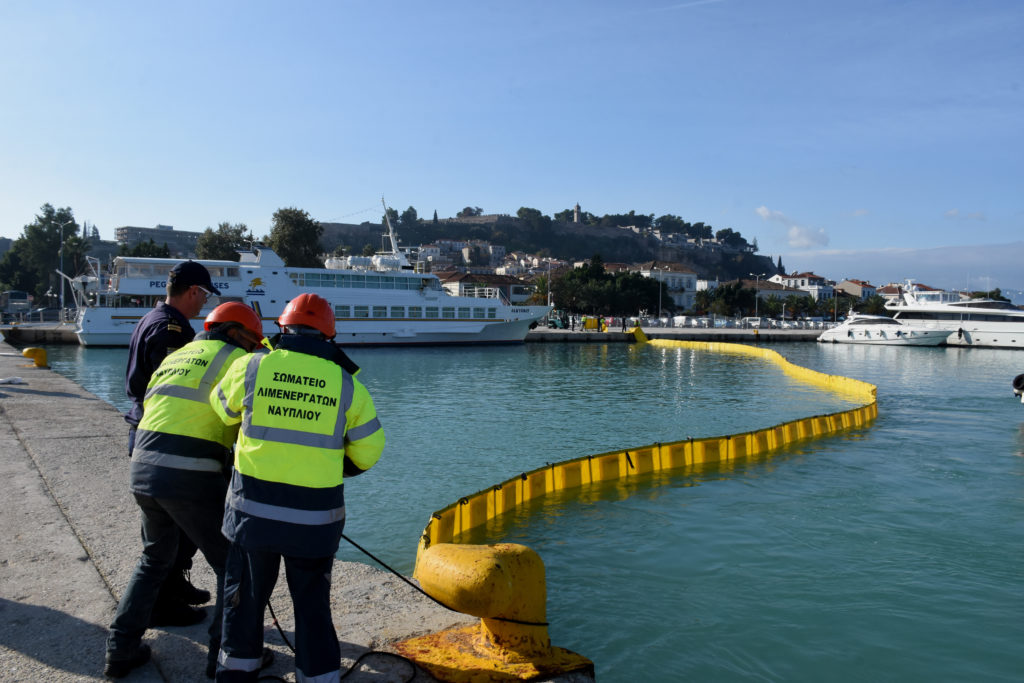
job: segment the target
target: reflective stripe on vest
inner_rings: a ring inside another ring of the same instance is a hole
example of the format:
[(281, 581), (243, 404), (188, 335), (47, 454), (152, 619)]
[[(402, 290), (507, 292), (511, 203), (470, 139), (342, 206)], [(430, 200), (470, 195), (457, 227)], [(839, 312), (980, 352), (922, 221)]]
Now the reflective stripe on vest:
[(256, 381), (260, 362), (268, 356), (257, 353), (248, 363), (245, 376), (243, 405), (245, 409), (241, 429), (247, 438), (340, 451), (344, 449), (346, 415), (351, 406), (354, 393), (354, 386), (352, 378), (348, 373), (339, 369), (342, 379), (341, 395), (336, 420), (332, 434), (320, 434), (297, 430), (283, 428), (253, 425), (252, 420), (256, 388)]
[(157, 384), (148, 389), (145, 396), (147, 400), (155, 394), (159, 394), (197, 402), (205, 404), (212, 388), (220, 371), (231, 355), (240, 348), (230, 344), (224, 343), (223, 347), (216, 354), (203, 374), (197, 388), (193, 388), (172, 384)]
[(196, 458), (185, 456), (174, 455), (145, 450), (135, 449), (132, 454), (132, 460), (136, 462), (177, 469), (207, 472), (222, 472), (222, 465), (213, 459), (204, 457)]
[(382, 428), (378, 418), (376, 417), (362, 425), (349, 429), (346, 433), (345, 438), (347, 442), (357, 441), (373, 434)]
[(339, 522), (345, 520), (345, 506), (328, 510), (305, 510), (280, 506), (257, 502), (238, 495), (234, 490), (228, 494), (227, 503), (230, 507), (253, 516), (289, 523), (305, 525), (321, 525)]

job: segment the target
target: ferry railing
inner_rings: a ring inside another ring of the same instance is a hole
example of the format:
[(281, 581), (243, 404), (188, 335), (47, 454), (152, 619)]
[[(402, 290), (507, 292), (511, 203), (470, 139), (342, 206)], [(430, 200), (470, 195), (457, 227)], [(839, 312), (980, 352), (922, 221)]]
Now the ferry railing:
[(462, 290), (462, 295), (468, 297), (490, 299), (497, 299), (505, 305), (511, 305), (500, 288), (480, 286), (467, 287)]

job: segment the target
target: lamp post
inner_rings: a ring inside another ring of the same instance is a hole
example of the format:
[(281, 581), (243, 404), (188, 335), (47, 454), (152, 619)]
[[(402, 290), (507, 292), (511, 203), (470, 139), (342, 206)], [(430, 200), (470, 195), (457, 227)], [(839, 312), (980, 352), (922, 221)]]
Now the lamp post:
[(60, 312), (61, 320), (63, 320), (64, 302), (64, 285), (63, 262), (64, 239), (63, 234), (64, 228), (68, 225), (74, 223), (74, 219), (70, 219), (59, 225), (60, 231), (59, 264), (60, 286)]
[(658, 272), (659, 292), (659, 297), (658, 312), (657, 314), (660, 326), (660, 318), (662, 310), (662, 288), (661, 269), (656, 267), (656, 271)]
[(759, 293), (759, 278), (765, 275), (765, 273), (756, 274), (750, 273), (749, 275), (755, 277), (755, 317), (759, 317), (758, 313)]

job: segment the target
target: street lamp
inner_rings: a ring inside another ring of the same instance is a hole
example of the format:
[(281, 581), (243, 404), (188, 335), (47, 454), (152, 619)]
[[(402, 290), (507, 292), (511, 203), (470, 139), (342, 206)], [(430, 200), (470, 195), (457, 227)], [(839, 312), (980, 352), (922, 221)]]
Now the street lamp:
[(64, 239), (63, 234), (64, 228), (68, 225), (74, 223), (73, 218), (60, 224), (60, 242), (59, 255), (60, 259), (59, 263), (60, 287), (60, 312), (61, 320), (63, 320), (64, 302), (64, 285), (63, 262)]
[(765, 275), (765, 273), (756, 274), (752, 273), (748, 274), (755, 277), (755, 317), (759, 317), (758, 313), (759, 291), (759, 278)]

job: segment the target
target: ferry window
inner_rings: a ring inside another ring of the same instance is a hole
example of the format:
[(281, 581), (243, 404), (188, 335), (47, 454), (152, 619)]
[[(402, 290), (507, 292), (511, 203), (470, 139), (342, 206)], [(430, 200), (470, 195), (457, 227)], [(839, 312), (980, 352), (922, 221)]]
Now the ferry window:
[(300, 287), (304, 287), (305, 283), (304, 278), (302, 273), (293, 272), (289, 274), (290, 277), (295, 284)]
[(469, 318), (470, 316), (470, 307), (458, 307), (458, 317), (462, 319)]
[(473, 318), (483, 318), (485, 315), (484, 311), (485, 309), (481, 307), (473, 309)]
[(349, 286), (355, 288), (363, 288), (366, 286), (365, 281), (365, 276), (361, 274), (351, 275), (347, 276), (350, 282)]
[(420, 285), (419, 281), (412, 278), (402, 278), (402, 288), (408, 290), (412, 290), (419, 289)]
[(417, 306), (418, 307), (408, 307), (408, 318), (422, 318), (422, 308)]
[(435, 319), (439, 317), (438, 312), (439, 311), (438, 307), (431, 307), (427, 306), (425, 310), (426, 314), (425, 317), (429, 319)]
[(350, 317), (350, 305), (335, 305), (335, 313), (336, 317), (342, 318), (346, 318)]
[(239, 277), (240, 269), (236, 267), (228, 267), (226, 269), (225, 276), (235, 278)]
[(442, 307), (442, 318), (447, 319), (455, 319), (455, 311), (454, 307)]
[(395, 278), (388, 276), (380, 276), (381, 286), (382, 289), (395, 289)]
[(373, 314), (373, 318), (387, 318), (387, 306), (372, 306)]
[(362, 305), (358, 305), (354, 307), (354, 318), (369, 318), (369, 310), (368, 306)]
[(405, 306), (392, 306), (390, 309), (390, 318), (405, 318)]
[(380, 283), (381, 277), (376, 275), (365, 275), (365, 285), (367, 288), (376, 289), (381, 287)]
[(306, 286), (320, 286), (320, 281), (321, 279), (319, 274), (311, 273), (305, 273), (305, 280)]
[(486, 316), (490, 319), (492, 319), (496, 318), (496, 309), (494, 308), (488, 308), (487, 311), (488, 315)]

